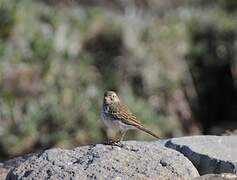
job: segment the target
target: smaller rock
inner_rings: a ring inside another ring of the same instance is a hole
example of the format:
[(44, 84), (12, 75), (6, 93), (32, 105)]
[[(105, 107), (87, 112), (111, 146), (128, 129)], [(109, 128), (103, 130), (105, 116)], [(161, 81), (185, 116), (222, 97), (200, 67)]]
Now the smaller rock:
[(174, 138), (166, 142), (165, 146), (176, 150), (180, 152), (190, 160), (197, 169), (201, 175), (215, 173), (213, 174), (226, 173), (232, 173), (237, 174), (237, 138), (236, 134), (231, 136), (194, 136), (178, 138)]
[(2, 168), (3, 167), (6, 169), (14, 168), (18, 166), (22, 163), (24, 162), (30, 157), (34, 155), (36, 155), (36, 153), (31, 153), (29, 154), (28, 154), (17, 157), (14, 158), (6, 161), (2, 164)]

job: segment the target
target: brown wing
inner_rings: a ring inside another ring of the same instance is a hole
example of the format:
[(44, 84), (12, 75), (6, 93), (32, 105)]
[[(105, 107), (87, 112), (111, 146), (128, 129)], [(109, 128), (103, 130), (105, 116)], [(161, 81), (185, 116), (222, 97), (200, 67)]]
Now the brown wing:
[(112, 115), (114, 119), (118, 119), (122, 121), (124, 123), (128, 125), (130, 125), (138, 127), (143, 127), (143, 125), (141, 123), (136, 117), (128, 108), (126, 105), (119, 103), (117, 104), (111, 105), (110, 109), (111, 113), (111, 115)]
[(159, 136), (149, 130), (145, 128), (132, 112), (129, 110), (127, 106), (120, 103), (116, 104), (110, 105), (110, 115), (111, 115), (113, 119), (118, 119), (122, 121), (125, 124), (133, 126), (155, 137), (159, 139)]

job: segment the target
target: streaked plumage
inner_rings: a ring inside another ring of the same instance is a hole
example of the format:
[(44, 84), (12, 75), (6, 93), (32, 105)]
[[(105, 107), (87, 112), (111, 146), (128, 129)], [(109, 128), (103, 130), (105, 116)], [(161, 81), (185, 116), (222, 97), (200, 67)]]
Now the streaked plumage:
[(107, 127), (113, 129), (122, 133), (122, 137), (120, 140), (122, 139), (127, 130), (132, 129), (139, 129), (157, 138), (159, 138), (157, 135), (150, 131), (146, 129), (136, 117), (128, 108), (127, 106), (121, 103), (116, 93), (112, 91), (108, 91), (104, 94), (104, 98), (102, 110), (102, 117), (103, 121)]

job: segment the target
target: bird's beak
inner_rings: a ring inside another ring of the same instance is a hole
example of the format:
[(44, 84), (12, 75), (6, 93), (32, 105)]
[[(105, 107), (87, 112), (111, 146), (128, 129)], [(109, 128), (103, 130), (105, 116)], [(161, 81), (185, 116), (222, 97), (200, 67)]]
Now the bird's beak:
[(106, 104), (108, 104), (110, 100), (110, 98), (108, 97), (104, 97), (104, 100)]

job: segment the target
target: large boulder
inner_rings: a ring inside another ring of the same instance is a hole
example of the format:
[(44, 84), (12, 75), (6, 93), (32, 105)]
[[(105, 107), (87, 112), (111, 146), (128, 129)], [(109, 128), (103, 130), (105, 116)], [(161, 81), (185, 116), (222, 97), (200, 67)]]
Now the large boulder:
[(197, 169), (201, 175), (204, 174), (208, 174), (212, 173), (216, 174), (223, 173), (232, 173), (237, 174), (237, 138), (236, 134), (231, 136), (192, 136), (188, 137), (176, 138), (171, 139), (166, 142), (165, 146), (171, 148), (180, 152), (188, 158), (194, 165)]
[(7, 179), (15, 180), (16, 179), (93, 179), (191, 179), (200, 176), (196, 169), (188, 159), (180, 153), (174, 150), (164, 147), (163, 143), (159, 141), (157, 142), (139, 142), (131, 141), (129, 142), (123, 142), (123, 147), (100, 144), (80, 147), (71, 150), (55, 149), (47, 150), (39, 154), (35, 154), (25, 157), (21, 163), (12, 163), (14, 164), (9, 173)]

